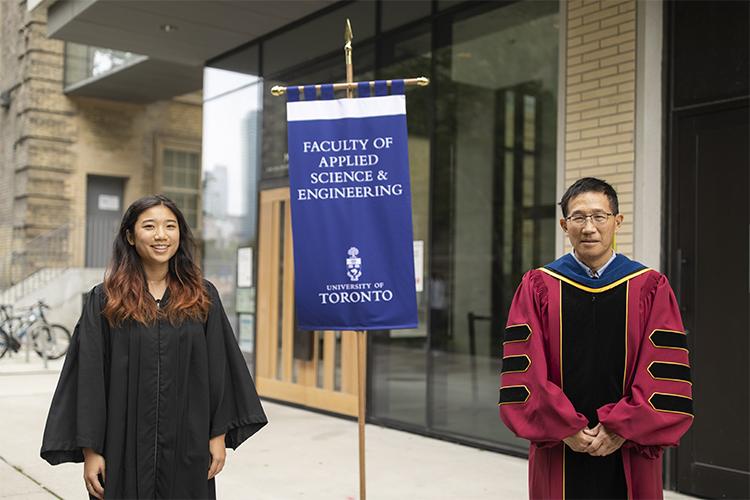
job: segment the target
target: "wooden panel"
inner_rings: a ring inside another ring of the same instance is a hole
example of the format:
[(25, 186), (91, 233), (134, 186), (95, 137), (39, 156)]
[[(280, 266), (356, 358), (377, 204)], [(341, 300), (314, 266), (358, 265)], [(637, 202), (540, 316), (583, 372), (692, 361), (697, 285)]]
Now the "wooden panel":
[(293, 253), (291, 223), (290, 204), (288, 201), (284, 203), (285, 208), (284, 249), (283, 257), (284, 261), (284, 269), (282, 295), (283, 299), (282, 306), (283, 310), (282, 315), (282, 328), (283, 338), (282, 342), (283, 380), (288, 382), (292, 382), (292, 370), (294, 343), (294, 286)]
[(332, 391), (334, 387), (335, 363), (335, 332), (331, 331), (326, 331), (324, 335), (324, 349), (323, 364), (324, 374), (323, 378), (324, 382), (323, 387), (326, 390)]
[[(335, 391), (336, 359), (336, 331), (314, 332), (313, 360), (307, 361), (294, 359), (294, 281), (293, 248), (289, 202), (289, 191), (286, 187), (260, 192), (257, 319), (256, 381), (258, 392), (262, 396), (347, 415), (356, 416), (358, 411), (357, 400), (357, 353), (356, 332), (341, 332), (341, 391)], [(285, 206), (284, 245), (281, 249), (281, 211), (282, 201)], [(279, 272), (281, 263), (284, 258), (283, 282)], [(323, 380), (323, 387), (317, 387), (319, 373)], [(281, 329), (281, 353), (278, 342)], [(298, 376), (293, 380), (294, 367)]]
[(260, 395), (289, 402), (352, 416), (356, 416), (358, 412), (357, 403), (357, 396), (313, 387), (307, 387), (297, 384), (288, 383), (278, 380), (259, 377), (256, 381), (257, 388)]
[(276, 271), (278, 267), (278, 217), (274, 207), (273, 196), (281, 190), (261, 191), (259, 235), (258, 292), (257, 312), (258, 328), (256, 362), (257, 366), (256, 370), (259, 376), (273, 376), (275, 364), (276, 340), (275, 334), (277, 330), (278, 290), (278, 276)]
[[(269, 256), (265, 263), (269, 266), (269, 271), (271, 275), (266, 293), (268, 294), (269, 309), (268, 328), (266, 331), (268, 335), (270, 351), (268, 355), (269, 359), (269, 371), (268, 376), (275, 377), (278, 372), (277, 365), (278, 360), (277, 351), (278, 347), (279, 307), (279, 278), (278, 271), (279, 267), (280, 235), (280, 223), (279, 204), (276, 200), (268, 203), (268, 209), (271, 213), (271, 227), (269, 233), (269, 238), (271, 241), (269, 248)], [(263, 294), (263, 289), (258, 291)]]
[(352, 331), (344, 331), (342, 341), (342, 392), (350, 394), (357, 394), (357, 357), (356, 332)]

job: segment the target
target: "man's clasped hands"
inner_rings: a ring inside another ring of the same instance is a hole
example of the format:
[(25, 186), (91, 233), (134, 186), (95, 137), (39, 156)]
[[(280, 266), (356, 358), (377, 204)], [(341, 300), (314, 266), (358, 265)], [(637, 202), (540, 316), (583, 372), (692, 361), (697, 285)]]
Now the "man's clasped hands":
[(563, 442), (575, 452), (586, 453), (593, 456), (607, 456), (620, 448), (626, 439), (609, 430), (600, 423), (593, 428), (585, 427), (576, 433), (564, 439)]

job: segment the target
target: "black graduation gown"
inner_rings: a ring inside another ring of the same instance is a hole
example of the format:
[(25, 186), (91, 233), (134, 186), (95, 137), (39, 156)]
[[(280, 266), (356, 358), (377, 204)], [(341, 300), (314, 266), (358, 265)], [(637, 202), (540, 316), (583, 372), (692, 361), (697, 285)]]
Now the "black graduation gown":
[[(51, 464), (83, 461), (82, 448), (88, 447), (103, 455), (106, 461), (105, 499), (166, 498), (177, 499), (216, 498), (214, 480), (206, 480), (210, 463), (209, 438), (226, 433), (226, 447), (235, 449), (267, 423), (251, 377), (223, 308), (216, 288), (210, 282), (204, 281), (212, 303), (206, 323), (188, 320), (175, 327), (165, 319), (148, 326), (129, 320), (112, 329), (100, 312), (104, 304), (103, 285), (97, 285), (89, 295), (74, 334), (50, 408), (40, 455)], [(170, 300), (167, 291), (162, 301)]]

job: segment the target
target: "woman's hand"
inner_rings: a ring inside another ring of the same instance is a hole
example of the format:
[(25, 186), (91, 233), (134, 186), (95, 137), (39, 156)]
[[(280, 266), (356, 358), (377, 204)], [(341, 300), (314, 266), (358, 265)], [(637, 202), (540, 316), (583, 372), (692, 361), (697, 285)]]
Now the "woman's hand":
[(225, 439), (225, 435), (224, 434), (214, 437), (209, 440), (209, 447), (211, 458), (211, 462), (208, 473), (208, 481), (213, 478), (222, 470), (225, 463), (226, 456)]
[(105, 470), (105, 460), (103, 456), (97, 453), (92, 448), (83, 448), (84, 460), (84, 481), (89, 494), (101, 500), (104, 498), (104, 488), (97, 475), (101, 474), (103, 479), (106, 483)]

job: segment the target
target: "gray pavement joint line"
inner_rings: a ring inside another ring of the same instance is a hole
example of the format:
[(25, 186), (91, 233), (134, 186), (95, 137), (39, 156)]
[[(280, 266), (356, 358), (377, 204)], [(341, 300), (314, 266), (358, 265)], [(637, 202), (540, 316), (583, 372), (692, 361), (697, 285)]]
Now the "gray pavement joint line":
[(36, 370), (32, 371), (22, 371), (12, 372), (0, 371), (0, 376), (13, 376), (36, 375), (52, 375), (59, 374), (61, 370)]
[(0, 456), (0, 460), (2, 461), (22, 475), (30, 480), (44, 490), (56, 498), (60, 500), (64, 500), (63, 498), (42, 484), (33, 477), (28, 474), (18, 467), (12, 464), (2, 456)]

